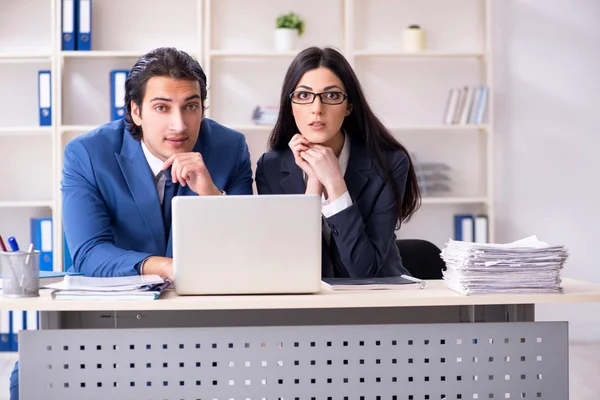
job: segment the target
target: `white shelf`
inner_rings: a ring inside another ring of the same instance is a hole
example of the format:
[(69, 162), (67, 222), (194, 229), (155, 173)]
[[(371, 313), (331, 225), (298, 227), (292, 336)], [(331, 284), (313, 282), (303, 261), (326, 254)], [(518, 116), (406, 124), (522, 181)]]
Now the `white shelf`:
[(0, 63), (18, 63), (51, 62), (51, 55), (46, 53), (0, 53)]
[(16, 126), (14, 127), (0, 127), (0, 136), (50, 136), (52, 133), (52, 126)]
[(252, 125), (254, 124), (240, 125), (233, 124), (231, 125), (225, 125), (228, 127), (235, 130), (243, 133), (248, 132), (261, 132), (270, 131), (275, 127), (272, 125)]
[(488, 125), (409, 125), (405, 126), (388, 127), (392, 131), (456, 131), (475, 130), (484, 131), (488, 129)]
[(0, 201), (0, 209), (3, 208), (38, 208), (42, 207), (53, 208), (53, 201)]
[(65, 58), (139, 58), (144, 52), (124, 51), (61, 51), (60, 55)]
[(61, 132), (81, 132), (83, 133), (91, 131), (99, 127), (101, 124), (99, 125), (64, 125), (59, 128)]
[(485, 57), (485, 53), (477, 52), (441, 52), (435, 51), (413, 52), (392, 51), (362, 50), (355, 50), (353, 54), (356, 57), (379, 57), (402, 58), (475, 58), (481, 58)]
[[(147, 52), (145, 51), (114, 51), (95, 50), (91, 51), (61, 51), (59, 54), (64, 58), (139, 58)], [(197, 57), (197, 53), (186, 51), (193, 57)], [(185, 51), (185, 49), (181, 49)]]
[(422, 196), (422, 204), (484, 204), (488, 203), (488, 197), (432, 197)]
[(221, 50), (212, 50), (207, 54), (211, 57), (233, 57), (256, 58), (274, 58), (295, 57), (298, 53), (297, 51), (289, 52), (266, 51), (252, 52), (237, 51)]
[[(392, 131), (473, 131), (471, 130), (488, 131), (488, 125), (407, 125), (405, 126), (391, 126), (387, 128)], [(241, 125), (233, 124), (228, 125), (224, 124), (232, 129), (242, 132), (270, 131), (275, 127), (272, 125), (263, 125), (245, 124)]]

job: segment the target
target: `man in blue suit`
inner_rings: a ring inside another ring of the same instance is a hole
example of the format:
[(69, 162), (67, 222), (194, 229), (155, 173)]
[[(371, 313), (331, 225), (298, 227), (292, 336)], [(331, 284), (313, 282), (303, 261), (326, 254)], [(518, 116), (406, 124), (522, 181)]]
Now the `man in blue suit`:
[[(64, 230), (74, 263), (73, 269), (87, 276), (120, 276), (140, 274), (155, 274), (172, 279), (173, 274), (170, 226), (170, 203), (173, 196), (243, 195), (252, 193), (252, 174), (248, 148), (243, 135), (204, 117), (206, 90), (206, 77), (200, 65), (186, 53), (172, 48), (159, 48), (141, 57), (133, 67), (126, 81), (126, 115), (124, 119), (106, 124), (89, 133), (72, 140), (65, 149), (62, 188)], [(18, 399), (18, 363), (11, 377), (11, 399)]]
[(138, 59), (126, 81), (126, 119), (107, 124), (70, 142), (65, 150), (62, 186), (64, 227), (69, 248), (73, 256), (74, 270), (89, 276), (119, 276), (141, 274), (157, 274), (172, 279), (170, 220), (170, 201), (169, 188), (178, 196), (238, 194), (252, 194), (252, 176), (248, 148), (243, 135), (204, 117), (206, 93), (206, 77), (198, 63), (185, 53), (172, 48), (159, 48)]

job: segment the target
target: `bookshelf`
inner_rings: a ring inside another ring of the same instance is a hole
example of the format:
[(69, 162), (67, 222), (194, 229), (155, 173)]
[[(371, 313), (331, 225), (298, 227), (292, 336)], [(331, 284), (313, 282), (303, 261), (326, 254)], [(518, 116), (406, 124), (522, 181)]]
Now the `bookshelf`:
[[(0, 166), (11, 173), (0, 189), (0, 220), (4, 237), (15, 233), (20, 242), (29, 242), (29, 217), (52, 216), (54, 220), (54, 238), (62, 238), (62, 215), (60, 186), (63, 152), (68, 141), (109, 121), (109, 72), (113, 69), (130, 69), (137, 58), (153, 48), (167, 45), (186, 50), (200, 61), (208, 78), (207, 116), (245, 134), (250, 148), (253, 167), (266, 148), (266, 141), (273, 126), (252, 125), (251, 112), (257, 105), (268, 106), (277, 104), (284, 74), (296, 52), (274, 52), (273, 28), (276, 15), (294, 10), (306, 20), (306, 33), (299, 39), (298, 50), (311, 45), (336, 47), (344, 53), (354, 67), (373, 109), (395, 136), (423, 161), (445, 162), (452, 167), (452, 191), (445, 196), (425, 196), (420, 212), (399, 231), (399, 237), (419, 237), (428, 239), (441, 246), (452, 234), (452, 215), (459, 213), (486, 213), (489, 217), (490, 240), (494, 240), (493, 175), (493, 104), (490, 0), (399, 0), (391, 4), (384, 0), (256, 0), (250, 3), (244, 0), (179, 0), (173, 3), (154, 0), (93, 0), (92, 25), (92, 51), (61, 51), (61, 0), (31, 0), (26, 4), (9, 0), (0, 0), (0, 83), (7, 95), (0, 99), (0, 108), (11, 111), (0, 122), (0, 146), (6, 154)], [(486, 118), (481, 125), (443, 125), (442, 120), (449, 89), (467, 85), (487, 85), (490, 89)], [(50, 69), (52, 74), (53, 126), (39, 127), (37, 101), (37, 71), (41, 69)], [(428, 50), (420, 53), (407, 53), (402, 50), (402, 28), (417, 22), (427, 31)], [(61, 270), (62, 250), (55, 239), (55, 269)]]

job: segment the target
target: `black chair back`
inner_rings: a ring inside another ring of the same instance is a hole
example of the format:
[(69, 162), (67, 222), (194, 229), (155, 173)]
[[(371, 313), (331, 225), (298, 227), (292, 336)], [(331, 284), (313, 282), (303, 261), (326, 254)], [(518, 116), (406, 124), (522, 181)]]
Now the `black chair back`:
[(419, 239), (401, 239), (396, 241), (402, 260), (404, 267), (415, 277), (421, 279), (442, 279), (442, 270), (445, 270), (445, 263), (440, 256), (441, 251), (436, 245), (428, 241)]

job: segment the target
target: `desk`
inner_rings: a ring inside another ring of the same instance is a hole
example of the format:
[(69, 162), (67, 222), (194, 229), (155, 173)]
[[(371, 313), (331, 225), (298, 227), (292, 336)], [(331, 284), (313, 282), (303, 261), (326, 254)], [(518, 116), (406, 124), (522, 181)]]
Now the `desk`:
[(325, 292), (313, 295), (236, 296), (178, 297), (172, 291), (158, 301), (109, 301), (77, 302), (53, 301), (45, 290), (35, 299), (1, 299), (0, 309), (43, 310), (42, 326), (47, 330), (20, 333), (21, 382), (38, 382), (34, 385), (22, 384), (22, 399), (109, 398), (243, 399), (335, 399), (380, 400), (541, 398), (563, 400), (568, 398), (568, 328), (566, 322), (534, 322), (533, 304), (600, 301), (600, 285), (564, 278), (564, 294), (462, 296), (449, 290), (440, 281), (430, 281), (424, 290)]

